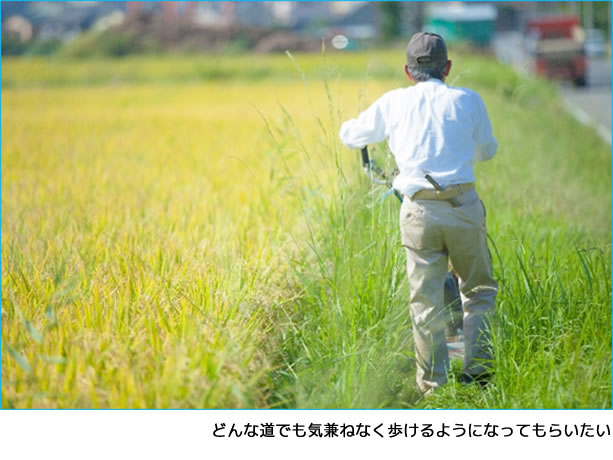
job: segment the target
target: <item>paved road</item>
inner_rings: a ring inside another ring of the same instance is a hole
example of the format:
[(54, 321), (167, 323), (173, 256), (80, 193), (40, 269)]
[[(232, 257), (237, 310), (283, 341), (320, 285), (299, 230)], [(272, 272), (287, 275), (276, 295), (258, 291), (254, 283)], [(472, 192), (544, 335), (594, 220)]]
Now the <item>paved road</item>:
[[(568, 84), (561, 84), (561, 90), (569, 110), (580, 122), (594, 126), (601, 138), (611, 143), (612, 106), (611, 101), (611, 58), (590, 58), (588, 64), (587, 85), (583, 88), (576, 88)], [(516, 32), (499, 33), (492, 45), (499, 59), (514, 66), (521, 72), (528, 72), (528, 60), (522, 50), (522, 35)]]
[(612, 95), (611, 90), (611, 61), (606, 58), (593, 58), (588, 61), (588, 67), (587, 86), (584, 88), (575, 88), (568, 86), (562, 87), (562, 93), (567, 103), (569, 110), (577, 119), (583, 123), (592, 125), (596, 128), (599, 135), (608, 142), (611, 143), (612, 104), (611, 99)]

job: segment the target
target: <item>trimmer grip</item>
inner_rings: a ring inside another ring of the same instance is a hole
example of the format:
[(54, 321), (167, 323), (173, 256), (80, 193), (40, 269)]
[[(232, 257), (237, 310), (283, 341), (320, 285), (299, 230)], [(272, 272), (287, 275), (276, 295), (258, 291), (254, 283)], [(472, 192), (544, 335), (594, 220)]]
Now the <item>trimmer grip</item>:
[(367, 166), (370, 162), (368, 150), (368, 147), (366, 146), (361, 149), (361, 154), (362, 162), (363, 166)]

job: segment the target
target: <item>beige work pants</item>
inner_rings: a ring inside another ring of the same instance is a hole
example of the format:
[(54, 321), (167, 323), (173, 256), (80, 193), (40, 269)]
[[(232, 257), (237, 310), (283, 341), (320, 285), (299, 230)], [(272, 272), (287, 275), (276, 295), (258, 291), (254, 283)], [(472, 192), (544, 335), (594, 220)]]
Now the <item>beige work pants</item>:
[(405, 197), (401, 208), (400, 225), (403, 245), (406, 249), (408, 274), (410, 289), (410, 309), (413, 325), (417, 366), (417, 385), (421, 392), (427, 393), (447, 382), (449, 360), (445, 337), (446, 316), (443, 303), (444, 284), (447, 271), (449, 258), (458, 276), (464, 314), (463, 323), (465, 346), (463, 372), (475, 376), (487, 371), (491, 364), (491, 337), (488, 315), (494, 311), (497, 284), (492, 275), (492, 260), (488, 249), (485, 219), (485, 210), (475, 189), (459, 194), (455, 200), (461, 205), (455, 208), (446, 200), (415, 200)]

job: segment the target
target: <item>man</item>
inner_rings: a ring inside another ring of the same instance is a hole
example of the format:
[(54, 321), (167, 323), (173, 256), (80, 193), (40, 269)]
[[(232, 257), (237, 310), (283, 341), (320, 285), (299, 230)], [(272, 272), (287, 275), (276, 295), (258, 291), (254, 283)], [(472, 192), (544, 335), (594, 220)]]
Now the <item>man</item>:
[[(449, 356), (445, 340), (444, 285), (449, 258), (458, 276), (464, 312), (463, 324), (465, 347), (462, 381), (484, 383), (490, 375), (491, 361), (490, 326), (488, 316), (494, 309), (497, 286), (492, 274), (492, 262), (487, 243), (484, 208), (474, 187), (473, 162), (489, 160), (494, 156), (497, 146), (485, 106), (480, 96), (471, 90), (451, 87), (444, 83), (453, 63), (447, 58), (447, 49), (442, 37), (429, 33), (418, 33), (411, 38), (406, 49), (405, 74), (415, 85), (391, 91), (381, 97), (359, 116), (344, 123), (339, 134), (342, 141), (348, 148), (358, 148), (387, 139), (400, 171), (392, 185), (404, 195), (400, 216), (402, 243), (406, 249), (410, 296), (410, 308), (413, 325), (417, 363), (417, 385), (422, 393), (428, 394), (448, 381)], [(443, 190), (437, 190), (428, 179), (434, 179)]]

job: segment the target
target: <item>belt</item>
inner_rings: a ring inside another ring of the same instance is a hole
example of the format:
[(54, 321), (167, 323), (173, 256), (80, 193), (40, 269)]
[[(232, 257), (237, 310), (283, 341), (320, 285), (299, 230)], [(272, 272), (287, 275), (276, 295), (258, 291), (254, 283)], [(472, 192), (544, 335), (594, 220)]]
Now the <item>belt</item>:
[(433, 189), (422, 189), (416, 192), (411, 198), (413, 200), (449, 200), (467, 191), (474, 189), (474, 183), (464, 183), (462, 184), (457, 184), (451, 185), (440, 191)]

